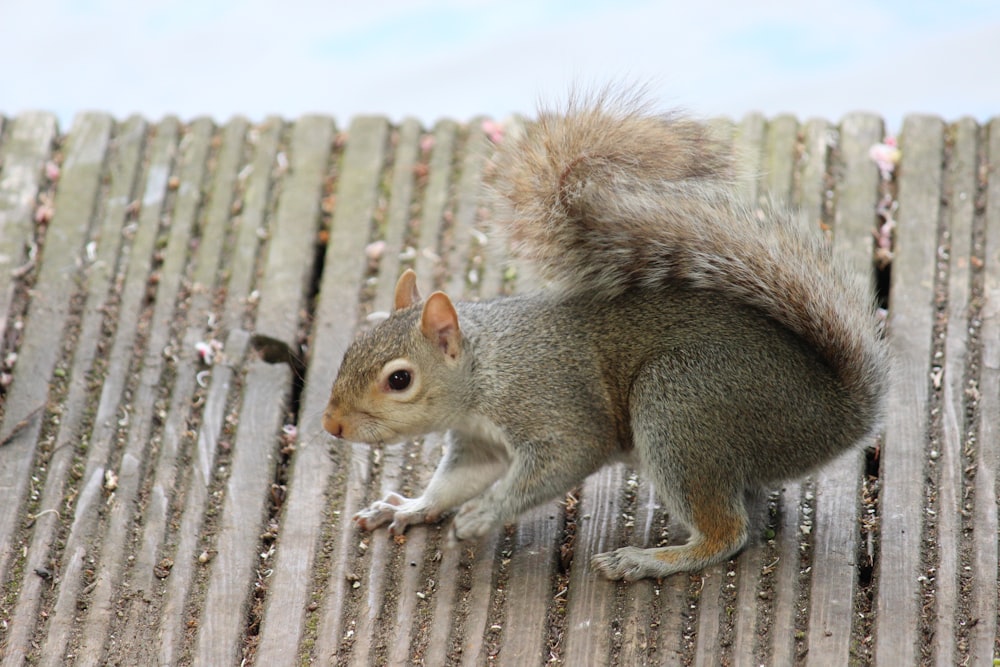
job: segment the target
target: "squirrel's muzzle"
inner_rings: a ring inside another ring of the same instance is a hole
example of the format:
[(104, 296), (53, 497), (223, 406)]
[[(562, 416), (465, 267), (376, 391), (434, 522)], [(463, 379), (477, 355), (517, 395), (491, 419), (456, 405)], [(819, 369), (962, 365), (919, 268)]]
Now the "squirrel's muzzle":
[(325, 430), (335, 437), (340, 438), (344, 438), (345, 421), (340, 409), (331, 403), (326, 409), (323, 416), (323, 426)]

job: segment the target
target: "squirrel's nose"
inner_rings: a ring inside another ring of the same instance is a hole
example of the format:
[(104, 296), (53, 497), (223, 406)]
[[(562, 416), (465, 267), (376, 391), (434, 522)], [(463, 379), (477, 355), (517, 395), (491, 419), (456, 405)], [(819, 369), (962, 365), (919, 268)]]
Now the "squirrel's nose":
[(324, 429), (336, 438), (341, 438), (343, 435), (343, 424), (339, 420), (331, 418), (324, 417)]
[(332, 408), (328, 408), (325, 412), (323, 418), (323, 425), (324, 429), (336, 438), (342, 438), (344, 427), (343, 422)]

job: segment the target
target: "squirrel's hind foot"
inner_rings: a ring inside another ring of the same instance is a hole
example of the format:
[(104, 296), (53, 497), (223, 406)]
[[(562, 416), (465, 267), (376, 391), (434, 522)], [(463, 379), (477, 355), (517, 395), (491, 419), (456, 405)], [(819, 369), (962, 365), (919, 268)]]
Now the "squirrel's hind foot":
[(705, 542), (688, 542), (686, 545), (644, 549), (630, 546), (592, 556), (591, 565), (606, 577), (613, 580), (634, 581), (645, 578), (662, 578), (679, 572), (694, 571), (722, 561), (736, 553), (743, 547), (743, 543), (722, 545), (716, 550), (707, 549)]

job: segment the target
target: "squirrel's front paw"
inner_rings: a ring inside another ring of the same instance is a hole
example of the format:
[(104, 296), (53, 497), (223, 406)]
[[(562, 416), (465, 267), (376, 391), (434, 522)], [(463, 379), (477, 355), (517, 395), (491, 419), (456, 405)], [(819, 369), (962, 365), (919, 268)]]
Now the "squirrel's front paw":
[(413, 499), (404, 497), (396, 493), (389, 492), (382, 500), (376, 501), (353, 516), (353, 522), (363, 530), (370, 531), (390, 521), (389, 530), (390, 534), (397, 535), (402, 534), (408, 525), (436, 521), (437, 517), (428, 512), (428, 505), (422, 497)]
[(473, 501), (469, 501), (462, 506), (455, 517), (451, 533), (454, 540), (463, 540), (481, 537), (489, 532), (499, 523), (499, 519), (493, 510)]

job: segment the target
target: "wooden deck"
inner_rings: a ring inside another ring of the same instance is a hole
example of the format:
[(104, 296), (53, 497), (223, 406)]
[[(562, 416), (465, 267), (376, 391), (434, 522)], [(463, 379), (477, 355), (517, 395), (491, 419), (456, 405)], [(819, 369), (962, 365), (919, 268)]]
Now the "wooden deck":
[[(357, 118), (344, 128), (321, 116), (261, 123), (126, 119), (84, 113), (63, 135), (50, 114), (0, 118), (0, 656), (1, 665), (176, 665), (406, 664), (991, 665), (998, 655), (998, 472), (1000, 441), (1000, 118), (987, 125), (910, 116), (901, 131), (902, 162), (886, 181), (868, 154), (885, 133), (878, 116), (850, 115), (837, 124), (753, 115), (719, 128), (732, 133), (757, 181), (749, 195), (789, 198), (830, 231), (836, 248), (876, 282), (887, 303), (896, 370), (884, 434), (876, 443), (774, 494), (766, 533), (732, 562), (693, 575), (623, 585), (602, 580), (587, 566), (591, 554), (619, 545), (660, 543), (674, 531), (643, 480), (620, 466), (595, 475), (564, 501), (540, 507), (478, 545), (449, 549), (441, 527), (414, 527), (401, 539), (359, 533), (348, 522), (352, 513), (386, 490), (418, 491), (433, 468), (440, 444), (434, 439), (381, 450), (335, 442), (321, 431), (319, 419), (342, 352), (371, 311), (387, 310), (400, 269), (415, 265), (422, 283), (475, 299), (522, 287), (531, 277), (505, 271), (484, 232), (487, 215), (477, 194), (489, 154), (481, 122), (391, 125), (381, 118)], [(876, 252), (877, 209), (895, 220), (894, 243)], [(211, 367), (198, 356), (199, 341), (215, 352)]]

